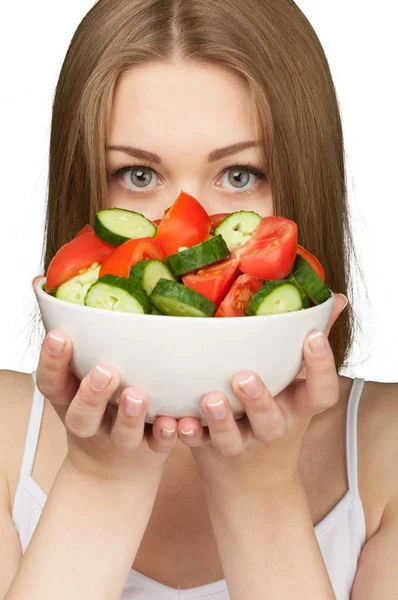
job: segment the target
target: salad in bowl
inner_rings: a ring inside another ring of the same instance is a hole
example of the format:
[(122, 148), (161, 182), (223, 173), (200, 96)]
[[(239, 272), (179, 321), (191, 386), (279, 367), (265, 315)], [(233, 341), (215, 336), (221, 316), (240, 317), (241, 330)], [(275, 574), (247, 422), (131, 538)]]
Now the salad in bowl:
[(46, 331), (57, 328), (66, 329), (73, 342), (71, 369), (81, 379), (99, 362), (110, 363), (119, 370), (121, 380), (119, 393), (128, 385), (138, 385), (148, 392), (150, 399), (146, 422), (153, 422), (157, 415), (194, 416), (207, 425), (199, 403), (204, 394), (212, 390), (223, 391), (228, 397), (236, 419), (243, 415), (243, 407), (232, 394), (230, 383), (233, 376), (243, 369), (257, 371), (274, 396), (295, 378), (302, 366), (302, 345), (307, 334), (314, 329), (325, 331), (333, 306), (333, 292), (326, 286), (324, 270), (318, 259), (298, 244), (297, 224), (282, 217), (263, 217), (251, 211), (209, 216), (196, 199), (182, 191), (162, 220), (152, 222), (140, 213), (120, 208), (103, 209), (97, 212), (94, 226), (87, 225), (55, 254), (45, 276), (34, 279), (34, 289)]

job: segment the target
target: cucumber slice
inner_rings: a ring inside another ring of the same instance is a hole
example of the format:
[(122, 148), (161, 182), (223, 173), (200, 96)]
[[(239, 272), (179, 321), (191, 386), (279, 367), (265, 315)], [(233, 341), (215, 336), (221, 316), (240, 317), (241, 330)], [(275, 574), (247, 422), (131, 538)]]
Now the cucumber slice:
[(288, 282), (284, 279), (279, 280), (266, 281), (264, 285), (252, 298), (248, 306), (246, 315), (251, 316), (271, 315), (296, 311), (303, 309), (300, 290), (294, 285)]
[(165, 261), (170, 268), (172, 273), (176, 277), (201, 268), (207, 265), (217, 262), (222, 259), (228, 257), (230, 253), (227, 245), (221, 235), (218, 235), (213, 238), (170, 256)]
[(309, 299), (304, 290), (301, 286), (299, 286), (295, 279), (290, 275), (284, 279), (287, 281), (291, 283), (296, 286), (299, 290), (301, 295), (302, 304), (304, 309), (312, 307)]
[(224, 219), (215, 230), (215, 235), (222, 235), (229, 248), (230, 247), (237, 247), (241, 246), (248, 241), (259, 223), (262, 219), (262, 217), (253, 211), (241, 211), (233, 213)]
[(150, 301), (161, 313), (172, 316), (189, 317), (213, 317), (218, 307), (214, 303), (204, 296), (177, 282), (164, 279), (160, 279), (153, 290), (150, 296)]
[(90, 286), (97, 281), (101, 265), (94, 262), (92, 266), (81, 273), (62, 284), (58, 287), (55, 293), (55, 297), (62, 300), (73, 303), (84, 305), (85, 297)]
[(174, 281), (176, 280), (165, 263), (161, 261), (153, 259), (143, 259), (133, 266), (130, 272), (130, 278), (136, 278), (147, 294), (150, 294), (157, 283), (161, 278)]
[(136, 239), (144, 237), (154, 237), (158, 228), (141, 214), (130, 210), (117, 208), (99, 210), (96, 214), (94, 229), (97, 236), (105, 242), (115, 246), (118, 246), (131, 239)]
[(147, 295), (137, 281), (111, 275), (105, 275), (97, 280), (89, 289), (85, 298), (85, 305), (90, 307), (123, 312), (127, 312), (145, 314), (151, 313), (151, 307)]
[(303, 289), (304, 292), (313, 303), (314, 304), (321, 304), (331, 297), (331, 292), (306, 260), (299, 255), (297, 255), (292, 273), (289, 275), (289, 280), (299, 287)]

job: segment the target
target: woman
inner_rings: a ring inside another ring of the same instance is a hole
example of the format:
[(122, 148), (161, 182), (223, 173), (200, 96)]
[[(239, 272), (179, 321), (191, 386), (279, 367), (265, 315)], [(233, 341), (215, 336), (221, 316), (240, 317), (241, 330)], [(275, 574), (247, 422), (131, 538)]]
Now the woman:
[(0, 597), (10, 600), (49, 598), (94, 600), (210, 597), (219, 600), (274, 598), (388, 600), (398, 596), (398, 577), (395, 566), (398, 526), (397, 435), (398, 431), (397, 384), (366, 382), (337, 375), (351, 347), (353, 313), (349, 305), (351, 237), (347, 212), (342, 131), (336, 96), (328, 64), (316, 34), (292, 0), (181, 0), (99, 0), (80, 24), (68, 50), (56, 90), (53, 110), (44, 272), (56, 251), (90, 221), (101, 207), (127, 207), (156, 220), (183, 189), (198, 199), (210, 214), (245, 209), (265, 215), (280, 214), (297, 222), (301, 243), (319, 258), (336, 298), (327, 336), (313, 331), (304, 342), (305, 373), (274, 399), (255, 372), (236, 373), (232, 389), (247, 411), (245, 418), (235, 423), (226, 397), (211, 389), (201, 402), (210, 426), (207, 430), (194, 418), (159, 417), (153, 426), (143, 424), (149, 397), (136, 386), (122, 391), (117, 411), (107, 404), (118, 386), (119, 374), (112, 365), (102, 364), (80, 382), (68, 370), (73, 346), (66, 330), (54, 330), (46, 336), (34, 376), (8, 371), (1, 372), (0, 391), (1, 497), (0, 524), (4, 550), (0, 562)]

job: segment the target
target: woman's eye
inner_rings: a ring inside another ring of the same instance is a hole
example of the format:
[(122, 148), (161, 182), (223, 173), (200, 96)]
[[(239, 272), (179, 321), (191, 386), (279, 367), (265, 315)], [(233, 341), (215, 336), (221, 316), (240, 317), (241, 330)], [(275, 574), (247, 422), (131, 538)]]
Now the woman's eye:
[[(111, 174), (113, 177), (121, 180), (124, 187), (131, 192), (135, 192), (152, 191), (157, 186), (156, 180), (157, 174), (152, 168), (145, 166), (130, 166), (128, 167), (124, 167)], [(154, 185), (150, 185), (153, 183), (154, 181)]]
[(265, 174), (261, 171), (253, 167), (243, 166), (238, 165), (233, 167), (229, 167), (223, 171), (220, 178), (221, 186), (230, 191), (246, 192), (255, 191), (257, 180), (265, 179)]

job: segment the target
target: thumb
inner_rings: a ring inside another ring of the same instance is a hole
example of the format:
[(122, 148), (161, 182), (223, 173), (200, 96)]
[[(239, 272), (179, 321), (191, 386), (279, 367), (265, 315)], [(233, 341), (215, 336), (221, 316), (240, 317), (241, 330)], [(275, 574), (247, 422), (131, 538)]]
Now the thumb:
[(345, 295), (340, 293), (341, 294), (335, 294), (334, 304), (333, 307), (332, 312), (325, 330), (325, 335), (328, 337), (332, 327), (340, 315), (346, 307), (348, 303), (348, 299)]

